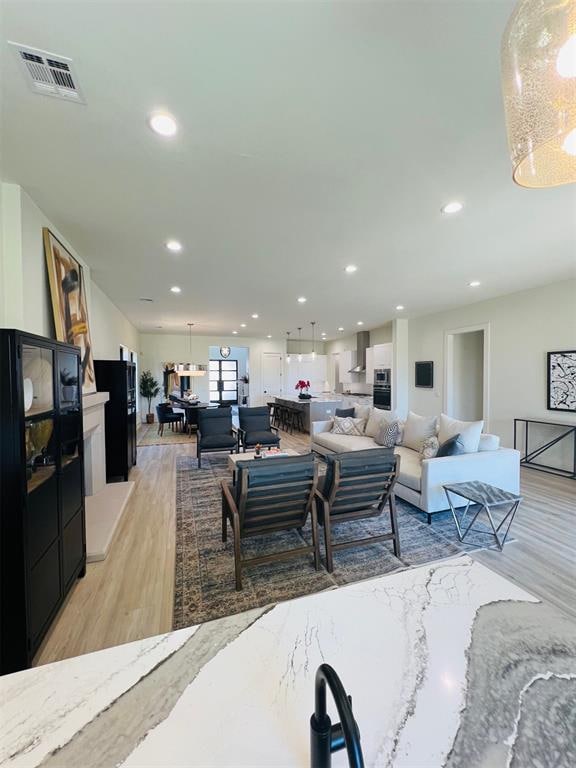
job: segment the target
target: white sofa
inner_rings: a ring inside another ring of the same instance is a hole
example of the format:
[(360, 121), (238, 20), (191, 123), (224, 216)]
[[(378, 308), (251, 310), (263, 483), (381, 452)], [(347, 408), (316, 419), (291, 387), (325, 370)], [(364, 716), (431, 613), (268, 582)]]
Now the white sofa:
[[(479, 480), (514, 493), (519, 493), (520, 455), (519, 451), (499, 447), (500, 440), (497, 436), (482, 434), (478, 452), (424, 460), (419, 452), (403, 446), (396, 446), (394, 450), (401, 457), (399, 478), (396, 484), (396, 495), (426, 512), (430, 523), (432, 514), (449, 508), (443, 484)], [(311, 422), (311, 450), (323, 456), (334, 453), (340, 453), (380, 447), (372, 437), (335, 434), (331, 432), (332, 420)], [(463, 499), (462, 506), (466, 503)]]

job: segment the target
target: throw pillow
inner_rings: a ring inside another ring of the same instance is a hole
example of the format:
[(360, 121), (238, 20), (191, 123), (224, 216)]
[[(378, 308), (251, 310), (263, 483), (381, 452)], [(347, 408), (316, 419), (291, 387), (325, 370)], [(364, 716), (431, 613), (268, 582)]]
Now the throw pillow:
[(439, 446), (436, 458), (459, 455), (465, 453), (463, 444), (460, 439), (460, 434), (451, 437)]
[(365, 423), (368, 419), (370, 414), (371, 408), (369, 405), (363, 404), (360, 402), (353, 403), (356, 418), (361, 418), (365, 420)]
[(395, 421), (390, 424), (386, 423), (382, 425), (378, 434), (374, 439), (377, 444), (387, 448), (394, 448), (399, 430), (398, 426), (398, 422)]
[(444, 414), (440, 414), (438, 436), (441, 444), (445, 442), (452, 436), (459, 434), (465, 453), (473, 453), (478, 451), (480, 437), (484, 422), (480, 421), (471, 422), (458, 420)]
[(480, 439), (478, 449), (479, 452), (484, 451), (495, 451), (499, 449), (500, 445), (500, 440), (499, 436), (486, 433), (480, 435)]
[(421, 451), (423, 459), (430, 459), (436, 457), (439, 449), (439, 440), (435, 435), (424, 440)]
[(332, 428), (331, 433), (345, 435), (363, 435), (364, 420), (351, 417), (341, 417), (335, 416)]
[(392, 411), (388, 411), (376, 408), (371, 408), (365, 430), (365, 434), (370, 437), (375, 438), (384, 424), (389, 424), (397, 420), (396, 414)]
[(436, 418), (420, 416), (410, 411), (407, 418), (404, 428), (404, 432), (402, 445), (412, 449), (420, 453), (425, 439), (436, 435)]
[(337, 408), (335, 411), (335, 416), (342, 417), (354, 417), (355, 415), (355, 408), (351, 407), (353, 408)]

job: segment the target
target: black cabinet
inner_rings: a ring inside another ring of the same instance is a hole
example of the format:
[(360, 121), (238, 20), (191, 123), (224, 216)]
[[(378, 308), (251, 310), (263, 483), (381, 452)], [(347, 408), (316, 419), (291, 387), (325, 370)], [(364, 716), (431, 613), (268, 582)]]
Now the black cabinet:
[(136, 437), (137, 422), (136, 405), (136, 363), (118, 360), (95, 360), (96, 383), (98, 391), (108, 392), (110, 398), (105, 407), (106, 471), (108, 482), (122, 478), (127, 481), (131, 467), (135, 465), (137, 460)]
[(0, 330), (0, 578), (0, 672), (4, 674), (28, 667), (55, 615), (76, 578), (84, 575), (86, 564), (80, 349), (75, 347), (15, 330)]

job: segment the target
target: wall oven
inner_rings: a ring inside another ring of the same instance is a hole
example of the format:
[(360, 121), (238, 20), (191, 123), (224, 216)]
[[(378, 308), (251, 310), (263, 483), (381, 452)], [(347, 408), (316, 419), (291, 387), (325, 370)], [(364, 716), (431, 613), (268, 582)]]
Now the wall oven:
[(391, 385), (377, 385), (375, 384), (373, 388), (373, 404), (375, 408), (387, 410), (391, 409)]

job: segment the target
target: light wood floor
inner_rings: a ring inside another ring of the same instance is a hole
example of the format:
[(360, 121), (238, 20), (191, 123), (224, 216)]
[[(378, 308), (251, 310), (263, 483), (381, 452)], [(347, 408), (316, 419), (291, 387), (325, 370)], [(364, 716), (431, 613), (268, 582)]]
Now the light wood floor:
[[(175, 458), (185, 452), (195, 456), (195, 442), (192, 438), (189, 444), (138, 448), (138, 466), (132, 470), (130, 477), (136, 485), (105, 562), (88, 564), (86, 578), (77, 582), (34, 660), (37, 665), (143, 638), (171, 630), (175, 547)], [(517, 540), (506, 545), (503, 552), (481, 551), (473, 555), (476, 559), (538, 596), (554, 604), (576, 618), (576, 482), (528, 470), (522, 472), (522, 490), (524, 497), (510, 533)], [(303, 450), (309, 446), (309, 436), (282, 434), (282, 447)]]

